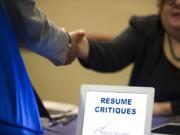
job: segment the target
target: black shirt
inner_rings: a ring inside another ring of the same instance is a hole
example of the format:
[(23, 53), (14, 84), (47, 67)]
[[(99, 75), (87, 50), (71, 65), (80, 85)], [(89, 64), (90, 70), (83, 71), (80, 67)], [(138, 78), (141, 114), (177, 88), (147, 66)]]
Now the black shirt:
[(155, 101), (163, 102), (164, 101), (170, 101), (172, 105), (174, 114), (180, 114), (180, 70), (170, 63), (164, 54), (163, 48), (164, 34), (164, 29), (161, 23), (159, 15), (152, 15), (154, 16), (139, 17), (135, 17), (137, 16), (131, 18), (129, 27), (122, 33), (112, 40), (108, 42), (103, 42), (89, 41), (90, 45), (90, 53), (89, 58), (87, 63), (80, 62), (86, 67), (97, 71), (104, 72), (114, 72), (120, 70), (130, 64), (134, 62), (134, 66), (132, 71), (131, 78), (129, 84), (131, 86), (149, 86), (155, 88)]

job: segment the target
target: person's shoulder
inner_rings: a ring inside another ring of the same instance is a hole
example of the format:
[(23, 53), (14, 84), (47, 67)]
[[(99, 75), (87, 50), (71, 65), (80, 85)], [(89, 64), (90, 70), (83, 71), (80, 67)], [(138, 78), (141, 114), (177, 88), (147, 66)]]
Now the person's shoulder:
[(130, 25), (137, 29), (138, 30), (147, 34), (151, 34), (157, 31), (157, 30), (162, 28), (161, 22), (160, 20), (160, 16), (158, 15), (151, 15), (147, 16), (135, 16), (131, 17), (130, 21)]

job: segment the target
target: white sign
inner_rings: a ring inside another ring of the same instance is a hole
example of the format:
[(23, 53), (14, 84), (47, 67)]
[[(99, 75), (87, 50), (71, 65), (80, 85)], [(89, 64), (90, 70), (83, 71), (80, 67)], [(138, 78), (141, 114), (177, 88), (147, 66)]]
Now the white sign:
[(140, 94), (124, 93), (106, 92), (88, 91), (86, 94), (86, 98), (85, 107), (83, 127), (82, 135), (144, 135), (145, 122), (146, 112), (147, 98), (147, 94)]

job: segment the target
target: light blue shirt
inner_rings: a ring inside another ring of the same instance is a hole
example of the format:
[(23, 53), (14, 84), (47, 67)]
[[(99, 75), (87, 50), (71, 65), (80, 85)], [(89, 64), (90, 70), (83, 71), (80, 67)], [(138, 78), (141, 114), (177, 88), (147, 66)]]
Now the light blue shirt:
[(35, 2), (34, 0), (14, 0), (16, 5), (15, 5), (17, 9), (22, 17), (23, 22), (22, 22), (25, 27), (26, 36), (25, 47), (47, 58), (51, 61), (56, 65), (60, 65), (64, 64), (66, 59), (67, 53), (69, 48), (68, 47), (69, 41), (68, 37), (64, 31), (60, 29), (57, 25), (54, 25), (51, 21), (47, 19), (46, 15), (41, 10), (36, 7)]

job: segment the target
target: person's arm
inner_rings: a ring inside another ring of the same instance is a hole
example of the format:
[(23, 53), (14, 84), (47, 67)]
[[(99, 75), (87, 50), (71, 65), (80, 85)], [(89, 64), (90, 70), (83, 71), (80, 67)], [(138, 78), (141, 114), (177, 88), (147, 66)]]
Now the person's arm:
[(16, 5), (16, 8), (21, 18), (22, 24), (21, 24), (24, 29), (24, 37), (25, 47), (45, 57), (46, 57), (56, 65), (60, 65), (65, 64), (67, 60), (66, 61), (67, 54), (69, 50), (69, 38), (66, 32), (65, 32), (57, 26), (47, 19), (46, 15), (39, 9), (36, 7), (35, 2), (34, 0), (14, 0), (14, 4)]
[(143, 43), (141, 39), (144, 34), (143, 34), (135, 28), (131, 26), (129, 28), (112, 40), (111, 41), (103, 42), (99, 42), (91, 40), (86, 40), (80, 43), (78, 57), (82, 65), (88, 68), (103, 72), (113, 72), (121, 69), (129, 64), (133, 62), (136, 56), (136, 52), (139, 47), (143, 48)]
[(162, 116), (171, 115), (173, 114), (172, 109), (171, 103), (169, 102), (155, 102), (154, 104), (153, 115), (158, 115)]
[(180, 115), (180, 101), (173, 101), (169, 102), (155, 102), (154, 105), (154, 115)]

